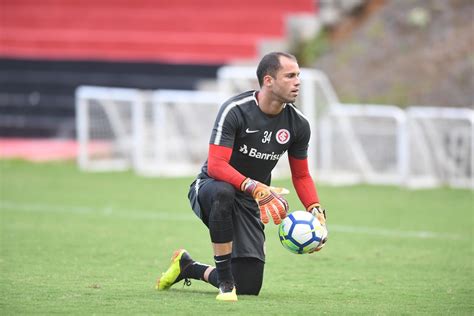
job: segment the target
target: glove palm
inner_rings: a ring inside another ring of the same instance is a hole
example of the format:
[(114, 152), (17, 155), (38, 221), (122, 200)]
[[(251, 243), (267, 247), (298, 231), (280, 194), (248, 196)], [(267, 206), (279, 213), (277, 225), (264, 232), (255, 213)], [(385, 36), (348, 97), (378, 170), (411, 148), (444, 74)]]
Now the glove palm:
[(254, 180), (247, 178), (242, 185), (244, 191), (250, 194), (257, 202), (260, 212), (261, 221), (266, 225), (269, 221), (269, 217), (271, 216), (275, 224), (280, 224), (281, 220), (285, 218), (289, 208), (288, 202), (281, 195), (287, 194), (290, 192), (284, 188), (271, 187)]
[[(324, 208), (323, 209), (319, 203), (316, 203), (311, 205), (306, 209), (310, 212), (316, 217), (321, 224), (327, 231), (326, 222), (326, 211)], [(321, 241), (319, 245), (312, 251), (309, 253), (317, 252), (321, 250), (325, 245), (327, 241), (327, 237), (322, 240)]]

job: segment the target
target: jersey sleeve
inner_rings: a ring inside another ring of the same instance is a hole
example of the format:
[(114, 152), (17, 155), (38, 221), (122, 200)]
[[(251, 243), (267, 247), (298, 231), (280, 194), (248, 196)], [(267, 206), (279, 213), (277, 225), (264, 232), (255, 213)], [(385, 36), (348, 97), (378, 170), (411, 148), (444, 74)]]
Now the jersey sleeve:
[(298, 159), (289, 155), (289, 161), (292, 177), (292, 181), (298, 196), (303, 205), (307, 208), (311, 205), (315, 203), (319, 203), (319, 199), (315, 184), (309, 172), (308, 163), (306, 158), (302, 159)]
[(208, 167), (208, 174), (215, 179), (218, 180), (227, 182), (233, 185), (237, 190), (241, 190), (241, 185), (246, 178), (234, 168), (229, 164), (230, 158), (232, 153), (232, 149), (227, 147), (217, 145), (209, 144)]
[(215, 121), (210, 140), (210, 144), (213, 145), (228, 147), (232, 148), (234, 144), (235, 138), (239, 130), (239, 119), (236, 110), (235, 105), (231, 104), (224, 104), (219, 111)]
[(241, 183), (246, 179), (243, 175), (230, 165), (230, 160), (235, 139), (240, 129), (239, 124), (240, 120), (235, 105), (231, 104), (224, 104), (217, 115), (210, 139), (208, 159), (208, 172), (210, 176), (218, 180), (227, 182), (233, 185), (236, 189), (240, 189)]

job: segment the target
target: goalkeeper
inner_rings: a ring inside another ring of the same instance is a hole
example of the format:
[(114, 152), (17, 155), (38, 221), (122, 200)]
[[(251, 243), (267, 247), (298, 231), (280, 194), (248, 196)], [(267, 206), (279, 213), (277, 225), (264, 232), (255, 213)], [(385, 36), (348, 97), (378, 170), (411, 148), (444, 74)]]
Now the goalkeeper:
[[(158, 290), (163, 290), (184, 279), (187, 285), (190, 279), (199, 279), (207, 282), (220, 289), (216, 300), (237, 301), (237, 294), (258, 295), (262, 286), (265, 257), (264, 240), (264, 227), (270, 220), (278, 225), (285, 216), (290, 207), (284, 197), (288, 189), (270, 187), (271, 172), (282, 155), (287, 152), (294, 186), (298, 196), (306, 209), (315, 215), (325, 225), (325, 215), (319, 204), (319, 200), (313, 180), (309, 173), (307, 159), (307, 151), (310, 138), (310, 127), (306, 117), (294, 106), (300, 88), (299, 68), (296, 58), (289, 54), (277, 52), (264, 55), (257, 68), (257, 77), (260, 87), (260, 91), (248, 91), (233, 97), (224, 103), (219, 111), (211, 134), (208, 157), (195, 181), (191, 184), (188, 196), (193, 210), (196, 214), (209, 229), (214, 255), (215, 267), (206, 265), (193, 260), (185, 249), (178, 250), (173, 254), (171, 266), (158, 280), (156, 286)], [(322, 249), (323, 243), (316, 250)]]

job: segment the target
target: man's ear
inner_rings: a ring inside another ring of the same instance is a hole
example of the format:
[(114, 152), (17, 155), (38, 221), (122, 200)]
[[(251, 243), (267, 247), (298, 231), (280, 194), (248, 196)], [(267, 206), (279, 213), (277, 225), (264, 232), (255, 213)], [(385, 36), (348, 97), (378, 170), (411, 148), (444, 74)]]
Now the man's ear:
[(265, 75), (267, 76), (264, 76), (263, 84), (267, 87), (270, 87), (273, 83), (273, 77), (269, 75)]

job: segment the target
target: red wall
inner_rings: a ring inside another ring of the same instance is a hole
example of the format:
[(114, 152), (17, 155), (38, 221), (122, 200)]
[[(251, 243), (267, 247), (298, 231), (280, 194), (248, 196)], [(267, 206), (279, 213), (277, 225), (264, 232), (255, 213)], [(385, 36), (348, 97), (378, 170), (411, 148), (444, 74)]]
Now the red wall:
[(290, 13), (315, 12), (314, 0), (120, 0), (0, 0), (0, 57), (82, 60), (114, 60), (219, 63), (225, 63), (234, 60), (256, 58), (259, 40), (266, 38), (282, 38), (285, 34), (285, 16)]

